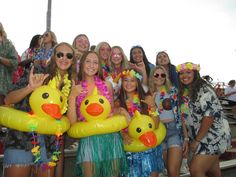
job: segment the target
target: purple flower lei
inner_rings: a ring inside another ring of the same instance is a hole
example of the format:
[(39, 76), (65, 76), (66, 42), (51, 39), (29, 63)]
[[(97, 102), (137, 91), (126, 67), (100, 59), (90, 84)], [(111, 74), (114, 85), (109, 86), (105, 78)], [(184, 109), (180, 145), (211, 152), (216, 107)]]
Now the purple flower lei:
[[(101, 94), (107, 98), (111, 105), (112, 105), (112, 100), (111, 95), (104, 81), (101, 80), (98, 76), (94, 76), (95, 85), (100, 93)], [(82, 102), (88, 94), (88, 90), (87, 89), (88, 83), (86, 81), (82, 81), (81, 84), (81, 85), (84, 91), (85, 90), (87, 91), (85, 92), (80, 93), (78, 97), (77, 98), (77, 114), (79, 118), (80, 121), (85, 121), (85, 119), (83, 115), (81, 114), (80, 110), (80, 106)]]

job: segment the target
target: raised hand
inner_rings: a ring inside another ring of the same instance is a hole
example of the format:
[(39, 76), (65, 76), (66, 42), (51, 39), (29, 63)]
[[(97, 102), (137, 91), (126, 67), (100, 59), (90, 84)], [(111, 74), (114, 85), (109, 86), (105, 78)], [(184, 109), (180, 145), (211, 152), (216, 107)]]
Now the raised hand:
[(29, 82), (28, 87), (32, 89), (33, 90), (34, 90), (39, 87), (43, 85), (44, 80), (50, 75), (48, 74), (35, 74), (33, 73), (34, 69), (34, 67), (32, 67), (30, 71), (29, 80)]
[(86, 93), (87, 91), (88, 90), (84, 90), (81, 85), (76, 85), (74, 80), (72, 80), (72, 85), (70, 95), (69, 97), (71, 98), (75, 98), (81, 93)]

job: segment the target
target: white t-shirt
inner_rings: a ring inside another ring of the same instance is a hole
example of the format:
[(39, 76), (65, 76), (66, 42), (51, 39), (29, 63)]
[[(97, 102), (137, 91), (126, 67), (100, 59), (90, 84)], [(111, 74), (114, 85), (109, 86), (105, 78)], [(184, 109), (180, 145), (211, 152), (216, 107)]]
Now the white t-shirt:
[[(229, 87), (225, 88), (225, 94), (230, 94), (228, 93), (236, 92), (236, 88), (234, 87)], [(234, 94), (233, 94), (227, 97), (227, 99), (232, 100), (230, 101), (235, 101), (236, 103), (236, 93)]]

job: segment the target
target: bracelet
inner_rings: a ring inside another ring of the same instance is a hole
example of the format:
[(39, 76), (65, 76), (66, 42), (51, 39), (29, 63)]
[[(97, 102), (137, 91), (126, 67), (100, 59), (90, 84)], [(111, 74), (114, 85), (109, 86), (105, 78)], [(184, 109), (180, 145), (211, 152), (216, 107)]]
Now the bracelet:
[(184, 141), (189, 141), (189, 139), (190, 138), (186, 137), (185, 136)]

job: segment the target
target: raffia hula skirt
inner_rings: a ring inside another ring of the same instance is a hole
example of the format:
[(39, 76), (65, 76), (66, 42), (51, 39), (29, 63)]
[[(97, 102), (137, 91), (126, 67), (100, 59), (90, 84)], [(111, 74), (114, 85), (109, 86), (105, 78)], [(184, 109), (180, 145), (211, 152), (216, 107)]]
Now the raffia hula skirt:
[(103, 177), (116, 176), (119, 174), (123, 174), (126, 169), (127, 169), (127, 165), (125, 153), (123, 147), (122, 137), (121, 137), (120, 133), (111, 133), (109, 134), (97, 135), (79, 139), (79, 144), (77, 153), (76, 164), (76, 175), (82, 177), (86, 172), (87, 174), (86, 168), (92, 169), (88, 171), (92, 172), (92, 176), (95, 177)]

